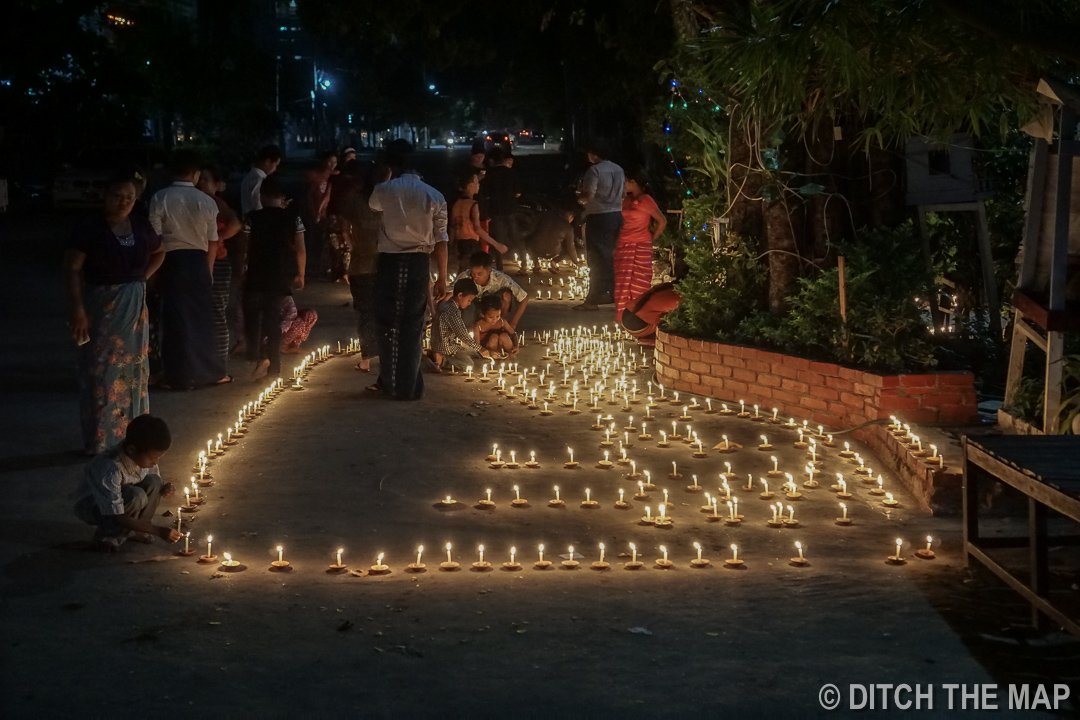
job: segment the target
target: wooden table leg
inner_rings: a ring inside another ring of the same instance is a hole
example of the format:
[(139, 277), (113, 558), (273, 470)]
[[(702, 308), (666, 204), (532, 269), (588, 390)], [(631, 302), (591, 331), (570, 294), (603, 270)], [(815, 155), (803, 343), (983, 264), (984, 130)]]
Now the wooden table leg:
[(967, 438), (966, 435), (963, 439), (963, 489), (962, 493), (963, 505), (963, 537), (965, 552), (965, 562), (967, 567), (971, 568), (971, 556), (966, 551), (970, 544), (977, 545), (979, 540), (978, 523), (978, 469), (967, 458)]
[[(1029, 510), (1029, 534), (1030, 538), (1029, 553), (1029, 561), (1031, 574), (1030, 581), (1030, 588), (1035, 595), (1049, 602), (1048, 570), (1047, 526), (1046, 507), (1032, 498), (1028, 498)], [(1033, 606), (1032, 611), (1032, 625), (1039, 630), (1044, 624), (1042, 613)]]

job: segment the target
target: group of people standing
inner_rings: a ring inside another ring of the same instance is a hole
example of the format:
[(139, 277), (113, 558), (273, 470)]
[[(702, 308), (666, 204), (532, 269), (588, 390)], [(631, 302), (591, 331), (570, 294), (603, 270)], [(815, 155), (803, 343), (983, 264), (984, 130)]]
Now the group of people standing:
[[(146, 183), (140, 170), (124, 171), (109, 181), (102, 212), (79, 223), (71, 235), (64, 262), (69, 306), (69, 330), (79, 346), (78, 375), (82, 442), (85, 453), (96, 454), (123, 437), (130, 420), (149, 412), (148, 389), (152, 384), (169, 389), (187, 390), (229, 383), (228, 360), (230, 352), (245, 350), (256, 375), (280, 372), (280, 352), (298, 348), (314, 321), (314, 312), (299, 318), (294, 304), (284, 302), (294, 288), (303, 287), (303, 225), (285, 209), (285, 192), (272, 176), (282, 157), (276, 146), (263, 147), (242, 184), (239, 214), (224, 201), (225, 175), (190, 152), (177, 151), (172, 164), (173, 183), (154, 194), (148, 205), (140, 199)], [(283, 323), (292, 332), (281, 341)]]

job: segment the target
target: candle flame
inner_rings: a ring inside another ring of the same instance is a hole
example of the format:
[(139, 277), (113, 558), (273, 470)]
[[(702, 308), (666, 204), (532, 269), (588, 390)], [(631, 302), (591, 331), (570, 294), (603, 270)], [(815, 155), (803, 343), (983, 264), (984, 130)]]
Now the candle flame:
[(232, 558), (230, 554), (226, 552), (227, 553), (223, 553), (224, 559), (228, 562), (232, 560)]

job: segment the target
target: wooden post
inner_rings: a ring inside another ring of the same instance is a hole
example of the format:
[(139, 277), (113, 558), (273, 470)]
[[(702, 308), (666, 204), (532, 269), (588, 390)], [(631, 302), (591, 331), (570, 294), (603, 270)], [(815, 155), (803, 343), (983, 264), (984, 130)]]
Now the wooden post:
[(985, 297), (988, 313), (989, 328), (995, 340), (1000, 341), (1002, 337), (1001, 315), (991, 250), (989, 228), (985, 207), (985, 201), (980, 200), (976, 203), (977, 223), (977, 234), (982, 272)]

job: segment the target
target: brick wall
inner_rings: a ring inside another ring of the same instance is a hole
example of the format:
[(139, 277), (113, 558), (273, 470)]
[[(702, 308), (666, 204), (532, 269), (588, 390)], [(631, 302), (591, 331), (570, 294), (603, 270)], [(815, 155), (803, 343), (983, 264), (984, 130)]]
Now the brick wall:
[[(971, 372), (883, 375), (752, 348), (686, 338), (658, 331), (655, 353), (658, 379), (665, 387), (715, 399), (733, 406), (743, 399), (748, 407), (757, 404), (765, 415), (777, 408), (781, 417), (803, 419), (838, 430), (894, 415), (910, 424), (961, 425), (978, 421), (977, 402)], [(938, 444), (945, 456), (945, 466), (932, 466), (913, 455), (907, 447), (897, 442), (882, 425), (873, 425), (851, 433), (870, 445), (879, 457), (893, 467), (921, 505), (940, 514), (956, 514), (960, 505), (959, 459), (946, 454), (944, 441)]]
[(970, 423), (978, 417), (973, 374), (967, 372), (920, 374), (884, 375), (753, 348), (685, 338), (658, 331), (656, 346), (657, 374), (665, 387), (716, 399), (729, 404), (744, 400), (748, 406), (759, 405), (764, 413), (777, 407), (781, 416), (808, 420), (813, 423), (839, 429), (894, 415), (910, 423), (953, 425)]

